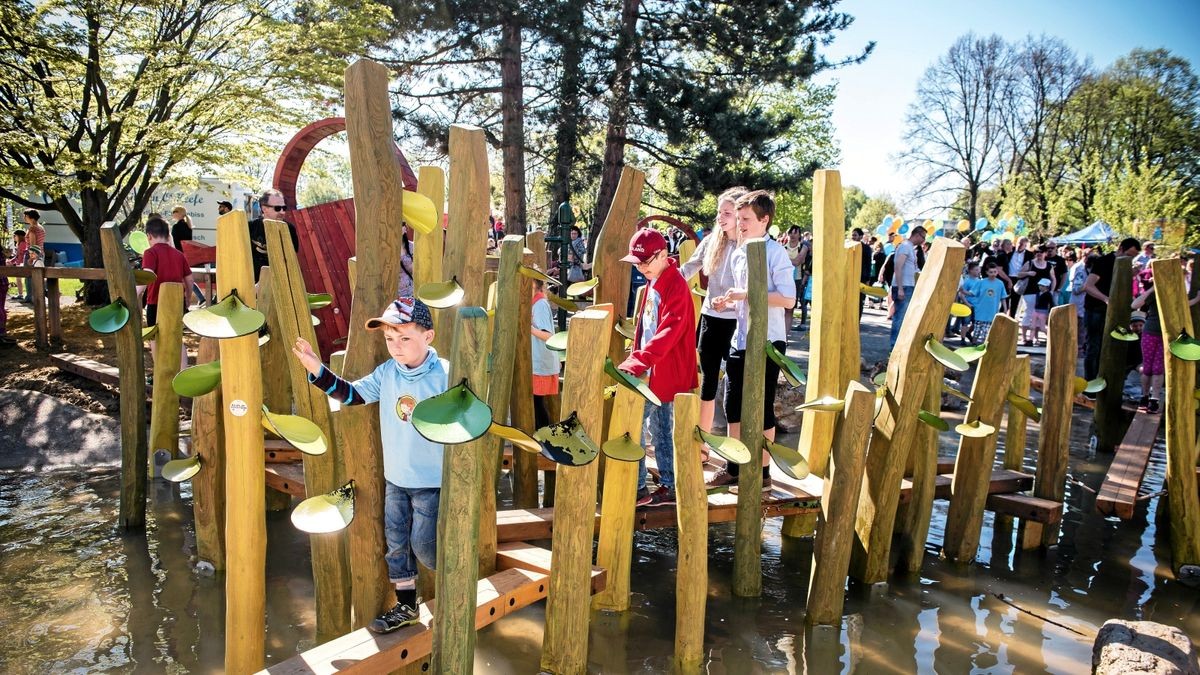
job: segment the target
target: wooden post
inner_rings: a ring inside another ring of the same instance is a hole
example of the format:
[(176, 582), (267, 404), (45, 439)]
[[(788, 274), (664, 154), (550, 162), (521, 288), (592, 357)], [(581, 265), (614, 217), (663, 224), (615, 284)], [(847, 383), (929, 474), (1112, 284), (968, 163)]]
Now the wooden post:
[[(493, 420), (507, 425), (514, 376), (514, 351), (529, 352), (529, 339), (519, 343), (522, 283), (517, 271), (523, 259), (524, 239), (521, 235), (507, 235), (501, 243), (496, 302), (490, 352), (491, 372), (488, 381), (487, 400), (493, 411)], [(496, 539), (496, 484), (500, 471), (504, 440), (494, 436), (484, 452), (484, 469), (481, 490), (479, 545), (480, 576), (488, 576), (495, 571)]]
[(451, 125), (449, 133), (449, 155), (450, 163), (448, 221), (449, 229), (447, 233), (443, 263), (443, 273), (455, 276), (464, 289), (464, 306), (485, 306), (487, 293), (484, 277), (487, 236), (487, 225), (490, 212), (490, 175), (488, 170), (486, 144), (483, 131), (478, 128), (461, 125)]
[[(1200, 289), (1200, 264), (1193, 260), (1191, 267), (1189, 282), (1185, 287), (1189, 289)], [(1189, 307), (1193, 327), (1200, 326), (1200, 302)], [(1191, 294), (1195, 296), (1195, 291)]]
[(961, 244), (944, 237), (935, 240), (924, 269), (915, 287), (908, 311), (889, 361), (885, 385), (888, 389), (867, 453), (863, 492), (860, 498), (856, 523), (856, 539), (851, 565), (852, 576), (866, 583), (878, 583), (886, 580), (890, 566), (889, 556), (902, 477), (912, 443), (920, 442), (918, 413), (926, 399), (930, 379), (941, 366), (923, 348), (927, 337), (941, 338), (957, 288), (965, 253)]
[[(468, 674), (473, 670), (474, 658), (476, 601), (479, 572), (478, 552), (481, 490), (487, 449), (495, 443), (487, 434), (472, 442), (445, 446), (438, 525), (437, 570), (437, 610), (434, 614), (433, 631), (432, 672)], [(450, 380), (456, 383), (466, 377), (473, 392), (483, 391), (487, 382), (487, 314), (481, 307), (463, 307), (457, 311), (451, 354)]]
[[(389, 358), (382, 337), (365, 329), (365, 322), (376, 315), (394, 298), (401, 250), (403, 189), (401, 171), (393, 149), (393, 137), (387, 68), (368, 60), (360, 60), (346, 69), (346, 114), (356, 216), (356, 257), (353, 299), (346, 354), (342, 375), (351, 380), (364, 376)], [(395, 603), (394, 592), (388, 578), (384, 556), (386, 549), (382, 522), (384, 491), (379, 414), (375, 405), (341, 407), (334, 424), (345, 461), (346, 478), (355, 480), (356, 515), (350, 525), (348, 551), (352, 582), (352, 627), (361, 628)]]
[[(1166, 375), (1165, 387), (1167, 462), (1167, 483), (1173, 570), (1177, 573), (1184, 564), (1200, 565), (1200, 501), (1197, 497), (1195, 408), (1196, 404), (1192, 394), (1195, 387), (1195, 363), (1182, 360), (1167, 352), (1165, 357)], [(1182, 273), (1177, 259), (1152, 261), (1155, 279), (1156, 299), (1165, 339), (1170, 340), (1186, 331), (1188, 335), (1194, 335)]]
[[(315, 345), (317, 335), (311, 322), (305, 284), (286, 223), (267, 220), (264, 224), (271, 269), (272, 300), (268, 319), (273, 340), (288, 350), (301, 337)], [(350, 574), (345, 530), (333, 533), (309, 534), (315, 594), (317, 638), (319, 643), (350, 632)], [(306, 493), (310, 496), (328, 493), (345, 483), (341, 449), (337, 445), (328, 401), (324, 392), (308, 384), (306, 370), (290, 353), (285, 355), (284, 370), (290, 380), (296, 414), (311, 420), (326, 435), (329, 450), (323, 455), (302, 455)]]
[[(435, 208), (437, 226), (429, 235), (414, 230), (413, 261), (413, 293), (426, 283), (445, 281), (449, 276), (443, 276), (443, 258), (446, 235), (443, 219), (446, 199), (445, 174), (441, 167), (423, 166), (418, 168), (418, 192), (431, 200)], [(435, 331), (434, 349), (440, 353), (448, 353), (453, 334), (454, 310), (433, 310)]]
[[(290, 352), (292, 344), (280, 339), (270, 339), (259, 351), (261, 371), (263, 375), (263, 404), (274, 413), (292, 414), (292, 401), (289, 378), (289, 360), (294, 360)], [(269, 333), (278, 338), (277, 325), (272, 321), (275, 287), (271, 266), (263, 266), (260, 270), (258, 289), (258, 309), (266, 316)], [(265, 489), (265, 508), (269, 513), (287, 510), (291, 503), (291, 495), (267, 485)], [(264, 220), (264, 225), (278, 223), (273, 220)]]
[(147, 473), (146, 392), (141, 310), (128, 260), (124, 254), (118, 227), (115, 223), (107, 222), (101, 228), (103, 260), (111, 302), (122, 300), (131, 313), (128, 323), (116, 333), (117, 358), (120, 376), (120, 408), (122, 447), (122, 468), (119, 525), (125, 529), (142, 528), (145, 522), (145, 502)]
[[(29, 280), (35, 328), (35, 344), (38, 349), (45, 350), (49, 348), (49, 344), (46, 317), (46, 287), (45, 268), (37, 267), (32, 268)], [(138, 305), (131, 305), (131, 313), (137, 310)]]
[[(1027, 436), (1027, 416), (1018, 408), (1010, 404), (1008, 408), (1008, 414), (1005, 440), (1003, 464), (1005, 469), (1017, 471), (1023, 470), (1025, 447)], [(1028, 398), (1030, 393), (1031, 383), (1031, 377), (1029, 355), (1023, 354), (1016, 357), (1010, 390), (1018, 395)]]
[(184, 289), (181, 283), (163, 283), (159, 287), (155, 361), (153, 367), (152, 405), (149, 444), (151, 459), (154, 452), (165, 450), (172, 459), (178, 454), (179, 406), (179, 395), (173, 390), (172, 381), (179, 371), (182, 346), (182, 319), (184, 296)]
[[(943, 556), (961, 564), (973, 562), (979, 545), (985, 506), (989, 492), (998, 434), (994, 433), (982, 438), (962, 436), (959, 443), (951, 489), (951, 498), (945, 528)], [(965, 421), (979, 420), (998, 429), (1000, 425), (1007, 393), (1012, 379), (1013, 361), (1016, 353), (1017, 323), (1002, 312), (996, 316), (987, 340), (987, 350), (979, 360)]]
[[(1043, 390), (1043, 408), (1038, 441), (1037, 469), (1034, 482), (1034, 496), (1061, 502), (1064, 498), (1074, 397), (1074, 382), (1078, 355), (1077, 334), (1078, 330), (1076, 310), (1072, 304), (1052, 308), (1049, 317), (1046, 361)], [(1058, 525), (1048, 529), (1040, 523), (1022, 519), (1019, 538), (1023, 549), (1054, 545), (1058, 536)]]
[[(550, 575), (541, 663), (541, 670), (561, 674), (585, 672), (587, 664), (590, 577), (596, 500), (598, 461), (580, 467), (560, 466), (557, 471), (560, 487), (556, 498), (553, 537), (553, 564)], [(562, 409), (568, 415), (575, 411), (586, 432), (594, 439), (599, 436), (603, 426), (602, 390), (606, 383), (602, 360), (593, 348), (607, 340), (613, 329), (613, 312), (589, 308), (575, 315), (569, 335)]]
[(763, 437), (766, 355), (764, 349), (768, 339), (765, 239), (752, 239), (745, 243), (748, 269), (748, 310), (749, 328), (746, 343), (741, 416), (740, 439), (750, 450), (751, 462), (741, 466), (739, 474), (735, 534), (733, 594), (742, 597), (758, 597), (761, 593), (762, 463), (761, 442)]
[[(517, 339), (513, 362), (512, 393), (510, 399), (511, 425), (532, 435), (536, 425), (533, 408), (531, 348), (524, 347), (531, 344), (531, 316), (532, 280), (522, 275), (517, 275), (521, 283), (520, 290), (519, 317), (517, 321)], [(514, 450), (512, 475), (514, 507), (522, 509), (536, 508), (538, 504), (538, 474), (536, 454)], [(544, 256), (538, 253), (544, 250), (544, 233), (534, 232), (526, 235), (525, 246), (532, 252), (524, 256), (524, 265), (536, 265), (544, 271)]]
[(47, 278), (47, 316), (49, 339), (49, 344), (59, 346), (63, 345), (61, 323), (61, 302), (60, 283), (57, 277)]
[[(639, 466), (637, 462), (609, 461), (604, 474), (597, 563), (607, 571), (607, 581), (605, 589), (593, 597), (592, 604), (593, 609), (621, 612), (629, 608), (630, 575)], [(627, 432), (636, 443), (641, 443), (643, 421), (644, 399), (638, 394), (624, 387), (618, 387), (605, 440), (622, 437)], [(677, 493), (682, 499), (682, 493), (677, 478)], [(705, 494), (702, 485), (698, 494)]]
[[(595, 304), (613, 303), (617, 316), (623, 316), (629, 297), (631, 276), (628, 264), (619, 261), (628, 251), (629, 242), (635, 230), (646, 173), (626, 165), (622, 170), (614, 196), (603, 225), (598, 235), (593, 256), (593, 275), (602, 280), (594, 293)], [(613, 355), (611, 345), (609, 356), (614, 358), (614, 363), (620, 363), (621, 359)], [(623, 345), (621, 340), (615, 338), (610, 344)]]
[(1114, 265), (1100, 358), (1099, 375), (1105, 378), (1108, 384), (1105, 389), (1098, 393), (1094, 410), (1095, 432), (1098, 452), (1114, 452), (1120, 443), (1126, 428), (1126, 417), (1122, 407), (1124, 383), (1127, 371), (1125, 342), (1112, 337), (1111, 332), (1117, 327), (1128, 327), (1131, 314), (1132, 288), (1131, 258), (1118, 256)]
[[(193, 503), (198, 559), (213, 566), (214, 571), (225, 571), (225, 504), (226, 500), (225, 479), (226, 468), (224, 427), (222, 409), (221, 388), (217, 387), (212, 392), (192, 399), (192, 451), (201, 459), (202, 469), (192, 480)], [(219, 342), (213, 338), (200, 338), (197, 364), (209, 363), (219, 358)]]
[(682, 673), (698, 672), (704, 653), (703, 645), (706, 603), (708, 592), (707, 549), (708, 527), (708, 506), (700, 457), (701, 444), (696, 438), (695, 430), (699, 422), (699, 396), (690, 394), (676, 394), (674, 401), (674, 453), (676, 472), (678, 547), (676, 579), (675, 670)]
[[(265, 631), (265, 575), (266, 553), (265, 498), (265, 469), (261, 405), (263, 388), (257, 334), (253, 333), (241, 337), (222, 339), (219, 346), (222, 366), (221, 390), (224, 407), (223, 420), (227, 448), (236, 448), (226, 457), (226, 551), (227, 555), (225, 645), (225, 665), (227, 672), (235, 674), (256, 672), (263, 667)], [(223, 298), (236, 291), (240, 299), (251, 308), (256, 306), (255, 285), (251, 263), (250, 244), (245, 211), (236, 210), (217, 218), (217, 241), (218, 295)]]
[(843, 267), (845, 271), (843, 289), (842, 332), (836, 339), (840, 347), (840, 379), (843, 386), (853, 381), (857, 381), (861, 375), (861, 340), (859, 315), (857, 309), (861, 300), (860, 282), (862, 263), (862, 243), (845, 242), (843, 252), (844, 258)]
[(844, 598), (844, 591), (853, 538), (853, 519), (848, 516), (856, 511), (861, 489), (864, 459), (874, 411), (875, 396), (865, 386), (852, 380), (845, 393), (846, 404), (835, 432), (832, 451), (824, 482), (820, 524), (817, 529), (810, 576), (805, 620), (808, 625), (840, 625)]
[[(807, 381), (805, 400), (811, 401), (828, 396), (836, 397), (844, 392), (846, 384), (843, 374), (842, 354), (843, 340), (858, 331), (846, 332), (842, 315), (847, 311), (856, 315), (855, 305), (846, 305), (848, 282), (853, 281), (854, 298), (858, 298), (858, 276), (848, 279), (843, 200), (839, 171), (833, 170), (817, 170), (813, 177), (813, 233), (812, 316)], [(807, 449), (810, 471), (819, 476), (824, 476), (838, 414), (834, 412), (807, 410), (803, 413), (799, 447)]]
[[(898, 510), (897, 524), (899, 544), (898, 568), (908, 574), (918, 574), (923, 564), (936, 491), (937, 465), (940, 440), (938, 430), (923, 423), (917, 431), (921, 436), (910, 452), (913, 468), (911, 479), (912, 489), (911, 498), (905, 508)], [(944, 368), (936, 363), (930, 377), (924, 408), (936, 414), (941, 410), (942, 388)]]

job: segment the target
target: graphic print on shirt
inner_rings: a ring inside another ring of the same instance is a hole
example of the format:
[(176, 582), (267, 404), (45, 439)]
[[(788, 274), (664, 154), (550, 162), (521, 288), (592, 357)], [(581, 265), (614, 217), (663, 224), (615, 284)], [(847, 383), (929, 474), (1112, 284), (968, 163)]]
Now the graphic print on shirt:
[(403, 422), (410, 422), (411, 418), (412, 412), (417, 402), (416, 398), (410, 394), (403, 394), (397, 399), (396, 410), (399, 419)]
[(645, 299), (641, 322), (642, 327), (641, 338), (641, 345), (637, 346), (642, 347), (656, 334), (659, 317), (659, 312), (661, 301), (661, 297), (657, 290), (652, 287), (649, 291), (650, 295)]

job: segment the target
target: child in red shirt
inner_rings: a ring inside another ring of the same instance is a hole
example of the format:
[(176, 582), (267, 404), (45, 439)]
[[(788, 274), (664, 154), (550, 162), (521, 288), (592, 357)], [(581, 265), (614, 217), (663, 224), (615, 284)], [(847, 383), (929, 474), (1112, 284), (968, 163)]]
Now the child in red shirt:
[[(147, 326), (156, 325), (159, 288), (162, 283), (181, 283), (185, 289), (190, 289), (194, 282), (190, 267), (183, 253), (174, 248), (171, 241), (170, 228), (162, 218), (154, 217), (147, 222), (146, 233), (151, 245), (142, 255), (142, 269), (154, 272), (156, 276), (155, 281), (145, 288)], [(181, 350), (181, 367), (186, 367), (187, 362), (186, 350)], [(151, 344), (152, 358), (156, 351), (157, 338)], [(183, 310), (186, 311), (186, 290)]]

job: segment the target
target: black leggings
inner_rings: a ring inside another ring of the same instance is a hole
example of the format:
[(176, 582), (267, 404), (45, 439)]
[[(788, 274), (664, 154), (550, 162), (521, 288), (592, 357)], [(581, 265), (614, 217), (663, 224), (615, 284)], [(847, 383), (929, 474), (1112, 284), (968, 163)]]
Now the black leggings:
[(701, 377), (701, 391), (700, 396), (702, 401), (715, 401), (720, 377), (721, 362), (726, 359), (730, 351), (731, 340), (736, 329), (736, 319), (728, 319), (702, 314), (697, 339)]
[[(741, 423), (743, 378), (746, 354), (744, 350), (730, 352), (726, 367), (728, 383), (725, 399), (725, 412), (727, 423)], [(767, 356), (763, 350), (758, 350), (757, 357), (766, 360), (763, 430), (774, 429), (777, 422), (774, 412), (774, 404), (780, 367)], [(786, 354), (786, 341), (776, 341), (772, 343), (781, 353)]]

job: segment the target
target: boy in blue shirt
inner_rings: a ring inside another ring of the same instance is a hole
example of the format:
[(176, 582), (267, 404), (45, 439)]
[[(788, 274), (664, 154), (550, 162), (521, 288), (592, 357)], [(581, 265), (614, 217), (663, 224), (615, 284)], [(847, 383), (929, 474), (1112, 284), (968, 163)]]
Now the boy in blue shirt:
[(998, 277), (1000, 269), (998, 264), (993, 261), (988, 261), (985, 267), (985, 276), (976, 287), (975, 294), (971, 299), (971, 304), (974, 309), (975, 323), (973, 331), (973, 338), (985, 342), (992, 323), (996, 315), (1000, 311), (1007, 294), (1006, 286)]
[(379, 402), (385, 484), (385, 533), (388, 549), (385, 557), (390, 579), (395, 584), (396, 606), (376, 618), (367, 628), (379, 634), (419, 622), (415, 585), (418, 560), (431, 570), (435, 568), (437, 527), (444, 447), (422, 437), (411, 424), (411, 412), (418, 402), (447, 390), (449, 364), (430, 346), (434, 337), (432, 316), (427, 306), (418, 299), (403, 297), (393, 301), (381, 315), (366, 322), (368, 330), (382, 330), (391, 359), (352, 384), (328, 370), (306, 340), (298, 339), (292, 352), (310, 374), (308, 381), (347, 406)]

